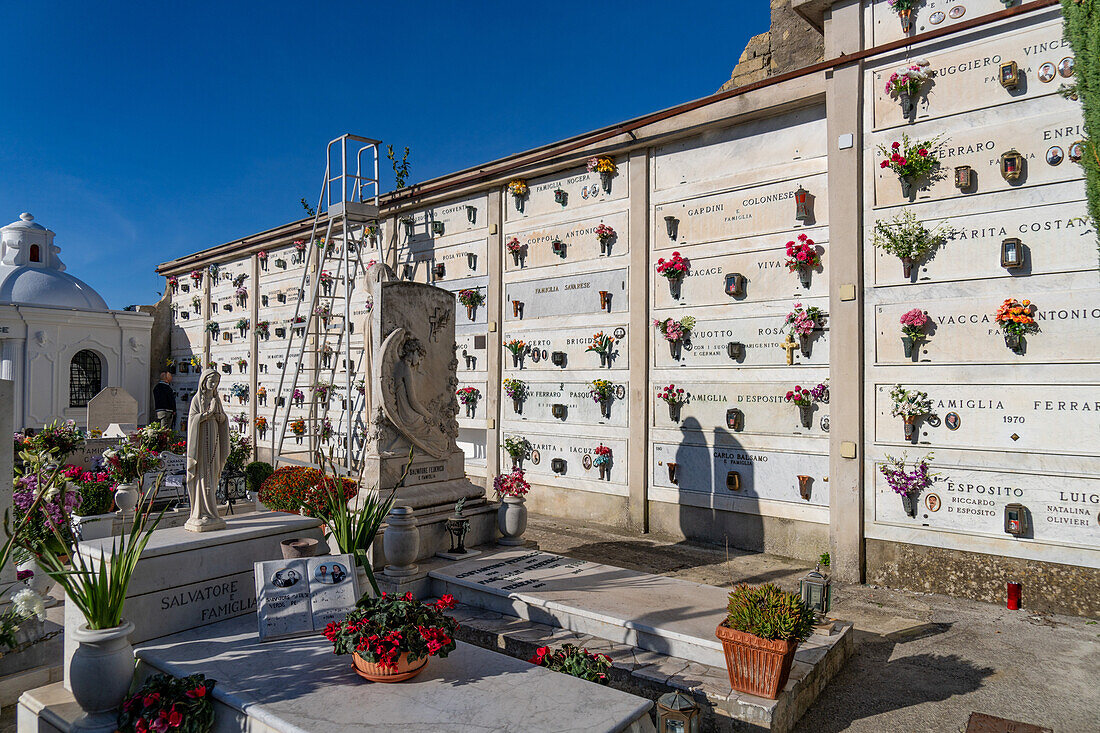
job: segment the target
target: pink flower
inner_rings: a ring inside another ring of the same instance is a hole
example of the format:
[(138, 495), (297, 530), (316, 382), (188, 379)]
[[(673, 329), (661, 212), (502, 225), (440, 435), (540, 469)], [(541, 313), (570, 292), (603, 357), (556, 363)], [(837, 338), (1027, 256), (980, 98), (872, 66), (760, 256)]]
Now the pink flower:
[(893, 142), (891, 147), (895, 150), (896, 150), (900, 148), (900, 143), (898, 142)]
[(889, 162), (885, 160), (884, 160), (880, 162), (880, 167), (884, 169), (889, 167)]

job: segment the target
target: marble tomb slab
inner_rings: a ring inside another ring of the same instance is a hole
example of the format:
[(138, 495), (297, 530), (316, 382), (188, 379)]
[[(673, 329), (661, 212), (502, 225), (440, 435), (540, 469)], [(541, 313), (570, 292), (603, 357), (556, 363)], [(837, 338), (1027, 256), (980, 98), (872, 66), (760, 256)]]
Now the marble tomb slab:
[[(627, 293), (628, 270), (618, 269), (551, 278), (507, 283), (505, 287), (504, 322), (521, 322), (544, 317), (602, 313), (626, 313), (629, 309)], [(601, 306), (600, 291), (609, 292), (611, 300), (607, 307)], [(517, 316), (512, 301), (519, 301), (522, 305)]]
[(584, 681), (461, 642), (446, 659), (431, 658), (426, 669), (410, 682), (374, 685), (354, 674), (350, 656), (334, 656), (330, 642), (319, 635), (259, 643), (253, 619), (237, 618), (142, 645), (136, 653), (144, 667), (181, 676), (201, 672), (219, 681), (213, 693), (216, 702), (248, 719), (248, 725), (289, 733), (352, 731), (431, 731), (435, 733), (483, 733), (487, 731), (563, 731), (652, 733), (654, 728), (649, 718), (650, 700)]
[[(690, 334), (690, 340), (681, 345), (679, 361), (674, 358), (669, 343), (654, 330), (652, 341), (655, 368), (659, 369), (787, 366), (787, 353), (783, 346), (788, 332), (783, 322), (789, 306), (785, 305), (773, 315), (761, 315), (717, 320), (699, 318)], [(793, 365), (799, 365), (827, 367), (829, 363), (829, 343), (828, 320), (826, 329), (814, 332), (810, 357), (805, 357), (797, 346), (793, 351)], [(737, 359), (729, 357), (729, 342), (740, 342), (744, 347), (744, 354)], [(655, 318), (682, 318), (684, 314), (676, 311), (656, 313)], [(804, 303), (826, 310), (827, 302), (819, 300)], [(747, 312), (760, 312), (758, 307), (743, 309)]]
[[(572, 328), (566, 329), (523, 329), (520, 322), (508, 326), (501, 337), (503, 344), (515, 338), (524, 341), (528, 346), (528, 352), (522, 357), (522, 371), (541, 371), (562, 372), (567, 369), (602, 369), (624, 370), (628, 368), (629, 340), (628, 327), (624, 325), (593, 325), (587, 329)], [(592, 342), (592, 337), (599, 332), (615, 339), (609, 366), (602, 362), (598, 353), (585, 351)], [(502, 356), (505, 368), (517, 369), (517, 360), (508, 350), (504, 348)], [(564, 354), (564, 363), (560, 365), (554, 363), (553, 356), (556, 351)]]
[(729, 590), (526, 549), (504, 551), (445, 566), (431, 572), (433, 594), (451, 593), (462, 603), (537, 622), (713, 666), (725, 665), (723, 652), (714, 632), (725, 615)]
[[(526, 180), (530, 189), (522, 205), (522, 211), (517, 207), (514, 196), (508, 191), (504, 192), (503, 208), (505, 222), (514, 222), (537, 216), (554, 215), (562, 216), (578, 209), (613, 201), (629, 198), (629, 162), (625, 156), (614, 157), (618, 172), (610, 180), (610, 193), (604, 187), (599, 173), (588, 173), (584, 166), (548, 176)], [(566, 201), (564, 205), (555, 201), (555, 190), (560, 189), (566, 192)]]
[[(717, 427), (727, 431), (731, 434), (801, 435), (827, 438), (830, 423), (828, 402), (818, 402), (813, 406), (811, 425), (808, 429), (801, 423), (799, 407), (785, 401), (786, 392), (794, 386), (795, 382), (751, 382), (747, 381), (723, 382), (700, 382), (692, 380), (675, 386), (685, 389), (687, 400), (677, 411), (671, 411), (666, 403), (656, 397), (657, 391), (653, 393), (652, 413), (653, 427), (666, 430), (703, 431), (708, 432)], [(799, 377), (798, 385), (809, 389), (814, 387), (816, 380)], [(740, 411), (741, 415), (731, 414), (733, 410)], [(656, 387), (660, 389), (668, 385), (661, 384)], [(678, 420), (671, 419), (673, 414), (678, 416)], [(729, 425), (732, 418), (735, 426)]]
[[(551, 224), (541, 228), (505, 233), (504, 240), (506, 244), (514, 238), (526, 249), (518, 264), (514, 256), (506, 250), (503, 255), (505, 271), (509, 273), (529, 269), (580, 261), (596, 262), (606, 252), (596, 235), (596, 230), (600, 223), (610, 227), (617, 233), (611, 242), (611, 256), (625, 255), (629, 252), (628, 211), (623, 211), (594, 219), (588, 219), (559, 224)], [(555, 253), (551, 244), (556, 240), (561, 241), (564, 246), (564, 255)]]

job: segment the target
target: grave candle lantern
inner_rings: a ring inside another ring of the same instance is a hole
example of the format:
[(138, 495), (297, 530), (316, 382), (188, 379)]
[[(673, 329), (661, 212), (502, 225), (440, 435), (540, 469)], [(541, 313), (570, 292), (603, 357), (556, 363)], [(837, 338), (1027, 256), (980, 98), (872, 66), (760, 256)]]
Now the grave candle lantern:
[(963, 165), (955, 167), (955, 176), (954, 174), (955, 186), (960, 190), (969, 190), (973, 184), (973, 169), (967, 165)]
[(554, 473), (559, 474), (564, 474), (566, 467), (566, 461), (561, 458), (554, 458), (551, 462), (551, 469)]
[(1001, 173), (1005, 180), (1011, 182), (1019, 180), (1022, 175), (1025, 162), (1023, 157), (1016, 149), (1012, 149), (1001, 155), (1000, 165)]
[(408, 281), (413, 279), (414, 275), (414, 269), (411, 265), (405, 264), (402, 269), (402, 279)]
[(1026, 537), (1029, 531), (1028, 510), (1024, 505), (1017, 503), (1010, 503), (1005, 506), (1004, 513), (1004, 531), (1009, 534), (1015, 537)]
[(732, 341), (727, 343), (727, 351), (730, 358), (736, 360), (741, 359), (744, 354), (744, 344), (741, 342)]
[(658, 733), (698, 733), (700, 729), (701, 713), (699, 706), (687, 695), (679, 691), (664, 694), (658, 700)]
[(744, 414), (742, 410), (738, 408), (729, 408), (726, 413), (726, 422), (727, 426), (730, 430), (739, 431), (743, 430), (744, 420)]
[(564, 419), (566, 412), (566, 408), (564, 404), (556, 403), (551, 407), (552, 416), (557, 419)]
[(477, 210), (475, 206), (471, 205), (466, 205), (466, 212), (468, 220), (471, 225), (476, 223)]
[(438, 236), (443, 234), (445, 229), (444, 222), (440, 221), (431, 221), (431, 231), (433, 235)]
[(402, 223), (404, 226), (407, 237), (411, 238), (414, 234), (415, 220), (409, 217), (402, 219)]
[(1008, 238), (1002, 241), (1001, 252), (1001, 266), (1008, 269), (1015, 269), (1023, 266), (1024, 262), (1023, 246), (1021, 240), (1017, 238)]
[(445, 274), (445, 263), (439, 263), (433, 266), (432, 272), (435, 279), (443, 279)]
[(566, 362), (566, 356), (565, 352), (559, 351), (555, 351), (551, 353), (551, 362), (556, 366), (560, 367), (564, 367)]
[(725, 290), (726, 294), (732, 297), (740, 297), (744, 295), (745, 277), (740, 273), (736, 272), (727, 274), (725, 280)]
[(553, 253), (559, 256), (564, 258), (565, 254), (565, 246), (564, 242), (559, 239), (561, 238), (555, 237), (551, 244), (552, 249)]
[(1016, 89), (1020, 81), (1018, 65), (1016, 61), (1009, 61), (1000, 64), (999, 71), (999, 79), (1000, 83), (1005, 89), (1012, 90)]
[(814, 614), (817, 619), (823, 619), (829, 610), (831, 599), (831, 582), (829, 576), (821, 572), (820, 563), (815, 569), (800, 579), (800, 593), (802, 601)]
[(728, 471), (726, 479), (726, 486), (728, 490), (736, 492), (740, 491), (742, 486), (740, 473), (737, 471)]
[(556, 188), (554, 194), (555, 202), (563, 206), (564, 207), (567, 203), (567, 194), (562, 188)]
[(674, 216), (668, 215), (663, 218), (666, 224), (666, 229), (669, 239), (675, 241), (677, 238), (679, 220)]
[(800, 185), (795, 193), (796, 213), (795, 217), (796, 221), (803, 222), (810, 221), (812, 217), (810, 206), (809, 192)]

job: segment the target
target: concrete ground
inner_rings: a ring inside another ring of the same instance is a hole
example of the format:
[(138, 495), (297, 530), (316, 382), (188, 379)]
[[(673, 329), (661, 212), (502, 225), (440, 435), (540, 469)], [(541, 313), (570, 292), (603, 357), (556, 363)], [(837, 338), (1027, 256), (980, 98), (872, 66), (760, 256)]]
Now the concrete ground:
[[(854, 623), (858, 651), (799, 722), (797, 733), (957, 732), (965, 729), (970, 712), (979, 712), (1050, 728), (1057, 733), (1096, 733), (1100, 726), (1100, 624), (1085, 619), (1009, 610), (1003, 607), (929, 594), (920, 594), (869, 586), (844, 586), (835, 590), (832, 616)], [(654, 535), (634, 536), (622, 530), (592, 524), (584, 526), (531, 515), (526, 536), (548, 552), (726, 587), (738, 582), (773, 582), (788, 590), (797, 590), (799, 578), (810, 568), (806, 563), (781, 557), (693, 545)]]

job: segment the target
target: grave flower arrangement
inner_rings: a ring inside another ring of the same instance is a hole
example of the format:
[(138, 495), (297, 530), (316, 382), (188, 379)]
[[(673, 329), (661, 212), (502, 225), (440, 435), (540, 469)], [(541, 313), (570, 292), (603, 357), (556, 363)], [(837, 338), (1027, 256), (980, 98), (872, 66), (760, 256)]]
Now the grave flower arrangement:
[(261, 416), (256, 417), (254, 423), (257, 430), (261, 436), (266, 432), (268, 425), (267, 417)]
[(530, 486), (524, 477), (524, 471), (517, 468), (510, 473), (498, 475), (494, 480), (494, 489), (501, 497), (524, 497), (530, 490)]
[(875, 247), (902, 260), (905, 277), (910, 277), (913, 264), (925, 258), (955, 232), (952, 228), (942, 224), (933, 229), (928, 229), (910, 210), (905, 210), (891, 220), (880, 220), (875, 223), (872, 236), (872, 242)]
[(328, 321), (331, 316), (331, 310), (330, 305), (326, 303), (322, 303), (315, 307), (313, 313), (321, 320), (322, 324), (327, 325)]
[(326, 271), (322, 271), (318, 277), (318, 280), (321, 286), (327, 289), (329, 287), (333, 284), (334, 280), (331, 274)]
[(898, 384), (892, 388), (890, 395), (892, 403), (891, 415), (895, 417), (902, 417), (904, 421), (906, 439), (912, 440), (916, 438), (916, 422), (918, 418), (933, 413), (932, 402), (927, 393), (919, 390), (908, 390)]
[[(325, 508), (325, 492), (337, 493), (338, 485), (346, 502), (357, 495), (358, 486), (355, 481), (345, 478), (340, 479), (339, 485), (334, 477), (328, 475), (316, 468), (301, 466), (285, 466), (276, 470), (261, 484), (259, 497), (261, 502), (271, 510), (293, 513), (303, 511), (306, 515), (316, 517), (321, 516)], [(292, 422), (290, 426), (295, 435), (299, 436), (304, 433), (305, 427), (304, 420), (299, 419)]]
[(457, 621), (442, 612), (455, 607), (456, 601), (447, 593), (430, 605), (416, 600), (410, 592), (400, 596), (383, 593), (376, 597), (364, 596), (341, 622), (329, 623), (324, 633), (337, 655), (352, 654), (357, 672), (373, 681), (396, 681), (410, 678), (423, 669), (431, 656), (445, 657), (457, 647), (454, 637), (458, 629)]
[(514, 255), (518, 255), (522, 250), (523, 246), (517, 238), (514, 237), (508, 241), (506, 245), (506, 250)]
[(306, 243), (302, 240), (296, 240), (293, 244), (296, 252), (300, 253), (304, 253), (306, 249)]
[(601, 246), (601, 249), (610, 244), (614, 240), (617, 235), (613, 228), (602, 223), (597, 226), (595, 233), (598, 240)]
[(511, 398), (516, 412), (520, 412), (523, 400), (528, 396), (528, 384), (522, 380), (509, 378), (503, 380), (502, 385), (506, 395)]
[(208, 332), (216, 336), (220, 331), (220, 325), (216, 322), (211, 322), (205, 325), (205, 330)]
[(660, 334), (668, 341), (674, 343), (678, 343), (687, 339), (696, 322), (695, 317), (687, 316), (678, 321), (670, 318), (662, 320), (654, 319), (653, 324)]
[(605, 403), (612, 399), (615, 393), (615, 385), (610, 380), (598, 379), (590, 383), (591, 387), (589, 391), (589, 395), (596, 403)]
[(995, 313), (995, 320), (1002, 332), (1007, 346), (1017, 353), (1023, 353), (1025, 335), (1039, 331), (1039, 327), (1034, 317), (1035, 307), (1029, 300), (1018, 301), (1014, 298), (1007, 298)]
[(903, 31), (908, 32), (910, 27), (912, 11), (921, 0), (888, 0), (890, 7), (897, 13), (902, 24)]
[(904, 454), (900, 459), (889, 455), (885, 455), (885, 462), (879, 465), (879, 469), (891, 489), (901, 496), (906, 513), (912, 517), (916, 517), (919, 494), (932, 486), (938, 473), (931, 472), (930, 465), (934, 455), (930, 453), (914, 463), (912, 470), (906, 470), (905, 464), (908, 455)]
[(465, 387), (455, 391), (459, 401), (467, 409), (467, 416), (471, 416), (481, 395), (480, 391), (474, 387)]
[(155, 674), (148, 678), (135, 694), (123, 702), (118, 720), (118, 733), (165, 733), (169, 731), (181, 733), (207, 733), (214, 728), (214, 707), (210, 694), (216, 683), (200, 674), (179, 678), (166, 674)]
[(529, 192), (529, 187), (525, 180), (521, 179), (515, 179), (509, 182), (508, 187), (509, 192), (513, 195), (516, 209), (521, 212), (523, 211), (524, 200), (527, 196)]
[(790, 272), (799, 272), (803, 285), (808, 288), (812, 271), (822, 264), (821, 257), (815, 246), (815, 242), (803, 233), (798, 235), (796, 240), (789, 241), (786, 245), (786, 253), (787, 259), (785, 264)]
[(799, 407), (809, 407), (815, 404), (811, 390), (802, 388), (797, 385), (785, 394), (785, 401), (794, 404)]
[(47, 544), (60, 550), (72, 540), (72, 514), (80, 507), (82, 499), (76, 491), (66, 490), (66, 486), (59, 473), (55, 477), (50, 454), (30, 451), (21, 454), (24, 461), (24, 474), (13, 481), (14, 489), (12, 493), (12, 505), (14, 522), (20, 527), (17, 536), (21, 544), (33, 547)]
[(62, 474), (74, 487), (80, 498), (78, 506), (81, 516), (88, 516), (104, 514), (111, 510), (113, 499), (113, 492), (116, 486), (106, 471), (89, 471), (80, 466), (68, 465), (62, 469)]
[(243, 334), (249, 327), (250, 323), (249, 319), (243, 318), (238, 320), (235, 325), (237, 329)]
[(505, 452), (508, 454), (515, 467), (523, 459), (529, 455), (532, 447), (530, 441), (524, 437), (520, 436), (510, 436), (505, 438), (504, 445)]
[(194, 312), (198, 313), (201, 307), (201, 298), (197, 295), (192, 297), (191, 302), (192, 307)]
[(924, 69), (929, 66), (928, 60), (920, 59), (908, 66), (893, 72), (888, 79), (885, 89), (886, 93), (892, 97), (900, 99), (905, 115), (910, 114), (913, 109), (925, 83), (931, 79), (932, 73)]
[(242, 273), (237, 275), (232, 278), (232, 283), (234, 287), (238, 288), (242, 287), (248, 276), (247, 274)]
[(511, 339), (504, 342), (504, 346), (512, 355), (514, 366), (522, 368), (522, 361), (524, 356), (528, 351), (528, 345), (523, 341), (519, 339)]
[(233, 416), (232, 421), (239, 428), (243, 430), (248, 424), (248, 418), (243, 411)]
[(203, 278), (203, 272), (200, 270), (194, 270), (190, 272), (190, 277), (195, 283), (197, 285), (201, 283)]
[(231, 396), (236, 397), (240, 405), (247, 401), (249, 392), (249, 386), (246, 384), (237, 382), (233, 384), (230, 388), (229, 392)]
[(605, 335), (601, 330), (592, 336), (590, 344), (585, 350), (587, 352), (594, 352), (600, 357), (601, 365), (605, 365), (610, 366), (610, 358), (614, 347), (615, 341), (614, 337)]
[(304, 401), (305, 396), (301, 389), (295, 388), (292, 392), (291, 398), (292, 402), (300, 404)]
[(266, 261), (267, 260), (269, 256), (267, 252), (262, 250), (257, 253), (257, 258), (262, 261)]
[(361, 395), (365, 395), (365, 379), (360, 379), (355, 382), (355, 388), (357, 392)]
[(201, 369), (202, 364), (201, 359), (197, 356), (192, 356), (189, 360), (190, 365), (192, 369), (197, 370)]
[(246, 304), (248, 293), (247, 287), (241, 286), (235, 289), (235, 293), (238, 304), (242, 306)]
[[(35, 616), (40, 622), (47, 619), (44, 600), (35, 590), (28, 587), (13, 593), (10, 599), (11, 605), (0, 616), (0, 651), (12, 650), (20, 644), (16, 634), (22, 624)], [(19, 573), (31, 573), (29, 577), (33, 577), (33, 570), (24, 570)]]
[(684, 388), (678, 388), (674, 383), (666, 386), (658, 390), (657, 398), (665, 402), (671, 406), (684, 404), (687, 400)]
[(802, 426), (806, 428), (812, 428), (813, 410), (813, 405), (822, 400), (828, 388), (824, 383), (820, 383), (811, 389), (807, 389), (797, 385), (786, 393), (784, 399), (788, 403), (792, 403), (798, 407)]
[(609, 681), (606, 672), (613, 665), (608, 655), (593, 653), (566, 642), (556, 651), (547, 646), (539, 647), (528, 661), (533, 664), (599, 684), (607, 685)]
[(460, 304), (466, 307), (468, 317), (472, 320), (474, 316), (474, 312), (477, 307), (485, 302), (485, 295), (479, 288), (470, 288), (468, 289), (462, 289), (458, 292), (457, 299)]
[(933, 151), (941, 140), (941, 136), (925, 140), (912, 140), (908, 135), (903, 133), (901, 142), (895, 141), (888, 147), (884, 145), (879, 145), (879, 151), (884, 157), (880, 164), (881, 169), (889, 169), (897, 174), (903, 185), (903, 195), (910, 195), (915, 185), (928, 179), (939, 164), (939, 160)]
[(610, 468), (612, 460), (612, 450), (609, 446), (603, 446), (601, 442), (593, 451), (592, 465), (600, 469), (601, 478), (606, 475)]
[(916, 343), (927, 338), (924, 329), (930, 320), (926, 312), (919, 308), (914, 308), (904, 313), (900, 318), (900, 322), (905, 356), (911, 357)]
[(29, 439), (29, 446), (32, 450), (50, 453), (57, 461), (61, 461), (71, 454), (85, 445), (85, 436), (82, 430), (78, 428), (74, 420), (61, 421), (54, 420)]
[(672, 256), (667, 260), (659, 257), (656, 269), (658, 274), (671, 281), (678, 281), (683, 279), (689, 270), (690, 264), (690, 259), (681, 256), (679, 252), (673, 252)]
[(332, 383), (318, 381), (311, 386), (311, 390), (316, 398), (323, 402), (327, 402), (333, 387)]
[(265, 320), (257, 322), (255, 330), (257, 337), (265, 339), (269, 337), (270, 329), (270, 322)]
[[(291, 421), (289, 426), (292, 432), (299, 440), (299, 442), (305, 431), (305, 421), (301, 417)], [(272, 508), (267, 502), (263, 502), (270, 508)]]
[(167, 276), (167, 283), (174, 293), (178, 288), (179, 284), (178, 277), (174, 276)]
[(601, 174), (614, 175), (617, 173), (617, 166), (612, 158), (605, 156), (598, 156), (592, 158), (587, 161), (587, 171)]
[(327, 443), (333, 435), (333, 426), (329, 418), (323, 418), (320, 423), (319, 436), (321, 441)]
[(818, 308), (814, 306), (805, 307), (800, 303), (796, 303), (792, 311), (787, 314), (784, 323), (791, 335), (800, 337), (807, 336), (824, 324), (825, 314)]
[(139, 439), (134, 439), (135, 434), (129, 438), (123, 439), (115, 446), (104, 450), (102, 454), (104, 465), (112, 480), (119, 484), (132, 484), (138, 482), (145, 473), (155, 470), (160, 464), (160, 458), (142, 445)]

